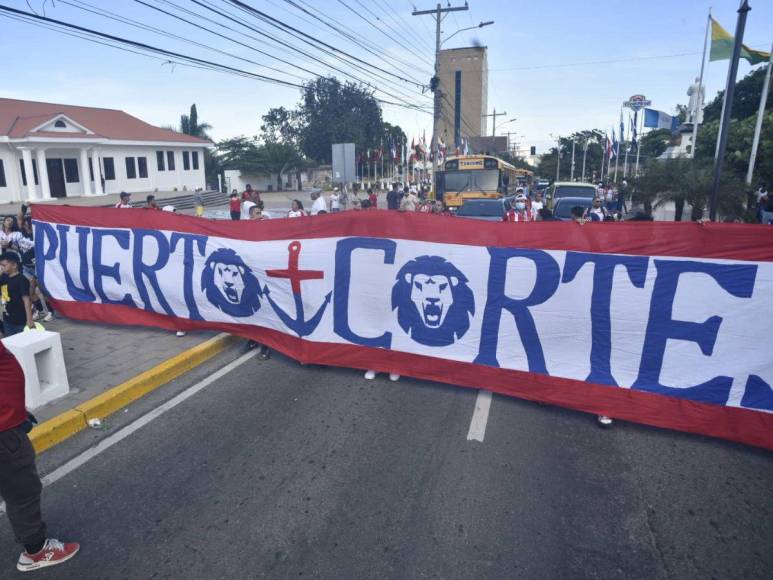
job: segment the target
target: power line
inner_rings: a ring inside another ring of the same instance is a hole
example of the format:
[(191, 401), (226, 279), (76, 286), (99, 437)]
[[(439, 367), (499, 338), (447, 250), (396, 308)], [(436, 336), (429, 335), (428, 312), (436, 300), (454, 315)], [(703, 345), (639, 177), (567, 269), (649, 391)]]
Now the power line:
[(228, 65), (218, 63), (179, 53), (151, 45), (87, 28), (78, 25), (20, 10), (0, 4), (0, 10), (46, 22), (92, 35), (156, 53), (183, 59), (187, 61), (205, 65), (214, 66), (234, 72), (247, 74), (257, 79), (272, 83), (301, 88), (299, 84), (235, 68)]
[[(405, 100), (413, 97), (401, 93), (402, 97), (394, 95), (367, 82), (347, 71), (332, 65), (311, 54), (269, 34), (262, 30), (244, 22), (226, 12), (221, 11), (197, 0), (190, 0), (194, 3), (216, 14), (277, 42), (283, 46), (301, 54), (312, 60), (318, 62), (331, 69), (367, 86), (371, 86), (376, 90), (413, 106), (416, 104)], [(347, 65), (354, 66), (361, 69), (362, 67), (344, 60), (328, 51), (328, 53)], [(364, 74), (369, 74), (383, 79), (384, 78), (376, 73), (369, 73), (366, 69)], [(166, 0), (161, 0), (168, 4), (174, 4)], [(399, 92), (399, 89), (393, 88), (392, 90)], [(143, 3), (142, 0), (134, 0), (137, 2)], [(390, 82), (387, 78), (383, 80)]]
[[(286, 60), (275, 56), (271, 54), (230, 38), (217, 32), (156, 6), (147, 3), (142, 0), (134, 0), (138, 3), (172, 17), (195, 27), (206, 31), (289, 65), (297, 68), (318, 78), (323, 75)], [(186, 13), (242, 35), (253, 40), (258, 40), (222, 23), (180, 6), (168, 0), (161, 0), (162, 2)], [(283, 46), (291, 48), (317, 62), (349, 77), (362, 84), (373, 86), (359, 78), (326, 62), (288, 44), (278, 40)], [(273, 40), (272, 36), (233, 17), (226, 13), (221, 12), (211, 7), (204, 6), (215, 13), (257, 33)], [(380, 92), (408, 103), (408, 101), (375, 87)], [(400, 93), (405, 97), (405, 93)]]
[[(186, 62), (172, 61), (166, 61), (175, 64), (183, 64), (201, 68), (205, 68), (275, 84), (297, 88), (304, 88), (303, 85), (254, 73), (219, 63), (168, 50), (152, 45), (109, 34), (74, 24), (24, 11), (0, 4), (0, 10), (13, 16), (24, 18), (27, 22), (73, 36), (76, 33), (70, 33), (71, 30), (88, 36), (78, 36), (85, 40), (117, 48), (112, 43), (126, 44), (142, 51), (147, 51), (179, 59)], [(420, 107), (402, 104), (373, 97), (379, 102), (426, 112)], [(152, 56), (140, 52), (123, 49), (145, 56)], [(95, 36), (108, 42), (92, 38)]]
[(263, 64), (254, 60), (249, 59), (230, 52), (219, 49), (175, 34), (137, 21), (113, 12), (98, 7), (79, 0), (75, 0), (71, 2), (67, 0), (58, 0), (63, 4), (71, 6), (87, 12), (129, 25), (184, 42), (240, 60), (289, 76), (294, 77), (300, 80), (305, 80), (305, 78), (282, 69)]
[[(395, 29), (391, 24), (381, 19), (374, 11), (369, 8), (360, 0), (354, 0), (357, 4), (373, 16), (378, 21), (395, 33), (399, 36), (400, 32)], [(399, 40), (388, 34), (379, 27), (373, 26), (383, 34), (400, 45), (406, 48), (404, 44)], [(343, 0), (338, 0), (342, 5), (349, 7)], [(428, 61), (422, 57), (422, 61), (423, 60), (429, 64), (429, 61)]]
[(381, 6), (384, 13), (388, 15), (390, 10), (394, 15), (391, 19), (396, 23), (398, 18), (400, 22), (399, 24), (415, 39), (420, 43), (424, 43), (425, 47), (432, 52), (434, 52), (434, 48), (430, 40), (426, 37), (419, 35), (413, 27), (405, 19), (398, 10), (389, 5), (385, 0), (378, 0), (379, 5)]
[[(281, 30), (285, 29), (290, 30), (308, 39), (304, 42), (311, 44), (312, 42), (323, 46), (335, 52), (345, 56), (364, 65), (368, 66), (405, 82), (421, 87), (422, 85), (404, 77), (372, 64), (334, 46), (317, 39), (290, 25), (238, 0), (224, 0), (240, 8), (245, 11), (252, 13), (277, 28)], [(200, 4), (197, 0), (193, 0), (195, 3)]]
[[(415, 67), (415, 65), (407, 62), (396, 56), (389, 57), (385, 57), (378, 47), (357, 37), (354, 31), (339, 21), (322, 13), (302, 0), (283, 0), (287, 3), (320, 22), (332, 30), (337, 35), (345, 40), (349, 40), (388, 64), (393, 67), (398, 68), (393, 64), (393, 60), (406, 66)], [(311, 13), (309, 10), (313, 10), (319, 13), (319, 15)], [(403, 73), (413, 80), (417, 80), (406, 73)], [(299, 5), (298, 2), (303, 3), (306, 7)]]

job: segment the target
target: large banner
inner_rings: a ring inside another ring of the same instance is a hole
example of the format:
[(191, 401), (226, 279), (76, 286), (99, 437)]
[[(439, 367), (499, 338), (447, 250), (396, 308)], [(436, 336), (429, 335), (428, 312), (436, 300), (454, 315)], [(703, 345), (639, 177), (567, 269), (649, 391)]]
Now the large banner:
[(252, 338), (303, 362), (377, 370), (472, 387), (653, 425), (715, 436), (773, 449), (773, 227), (736, 224), (618, 223), (494, 223), (416, 213), (361, 211), (304, 218), (248, 222), (214, 221), (150, 210), (118, 210), (36, 205), (34, 216), (38, 279), (68, 317), (112, 323), (160, 326), (171, 330), (217, 329)]

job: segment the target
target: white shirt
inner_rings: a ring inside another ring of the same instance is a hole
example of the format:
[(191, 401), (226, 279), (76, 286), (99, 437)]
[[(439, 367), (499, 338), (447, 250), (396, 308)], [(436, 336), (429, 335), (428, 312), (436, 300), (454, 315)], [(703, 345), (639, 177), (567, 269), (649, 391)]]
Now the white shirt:
[(340, 194), (337, 192), (335, 192), (330, 195), (330, 201), (331, 209), (340, 209)]
[(249, 216), (250, 208), (256, 205), (253, 201), (245, 200), (242, 204), (241, 219), (249, 219), (250, 215)]
[(326, 201), (324, 197), (320, 195), (314, 202), (311, 209), (311, 215), (317, 215), (321, 211), (327, 211), (327, 205)]
[(531, 206), (532, 215), (535, 219), (538, 214), (540, 210), (544, 208), (544, 202), (540, 201), (532, 201)]
[(114, 207), (118, 209), (121, 209), (132, 208), (131, 204), (129, 203), (127, 203), (125, 204), (119, 201)]
[(305, 216), (305, 212), (303, 210), (299, 210), (295, 211), (291, 209), (288, 213), (288, 218), (294, 218), (301, 217)]
[(0, 243), (2, 243), (2, 249), (5, 250), (5, 248), (11, 245), (16, 244), (18, 245), (23, 236), (21, 232), (17, 231), (9, 233), (6, 233), (0, 230)]

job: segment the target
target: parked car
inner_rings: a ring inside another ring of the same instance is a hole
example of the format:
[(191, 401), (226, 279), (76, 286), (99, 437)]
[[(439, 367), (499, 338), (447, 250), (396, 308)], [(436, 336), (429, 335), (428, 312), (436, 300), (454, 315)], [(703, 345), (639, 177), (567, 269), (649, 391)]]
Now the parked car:
[(572, 221), (572, 216), (571, 212), (572, 208), (578, 206), (584, 209), (590, 208), (592, 205), (592, 198), (584, 197), (562, 197), (555, 201), (553, 208), (553, 214), (556, 220), (565, 221)]
[(499, 199), (467, 199), (457, 211), (455, 215), (461, 217), (490, 221), (501, 221), (505, 213), (510, 207), (510, 198), (503, 198)]
[(546, 196), (549, 206), (555, 207), (555, 204), (558, 199), (566, 197), (579, 198), (586, 198), (591, 199), (596, 196), (597, 192), (596, 186), (590, 183), (568, 182), (555, 182), (547, 191)]

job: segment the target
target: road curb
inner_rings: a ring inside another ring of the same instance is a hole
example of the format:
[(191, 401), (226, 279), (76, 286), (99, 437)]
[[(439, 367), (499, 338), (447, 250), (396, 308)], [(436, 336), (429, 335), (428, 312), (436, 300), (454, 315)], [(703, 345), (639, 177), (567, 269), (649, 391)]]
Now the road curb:
[(30, 433), (30, 438), (38, 454), (56, 445), (88, 427), (88, 420), (94, 418), (103, 419), (147, 394), (198, 366), (220, 353), (237, 339), (231, 335), (223, 333), (185, 351), (73, 408), (36, 426)]

